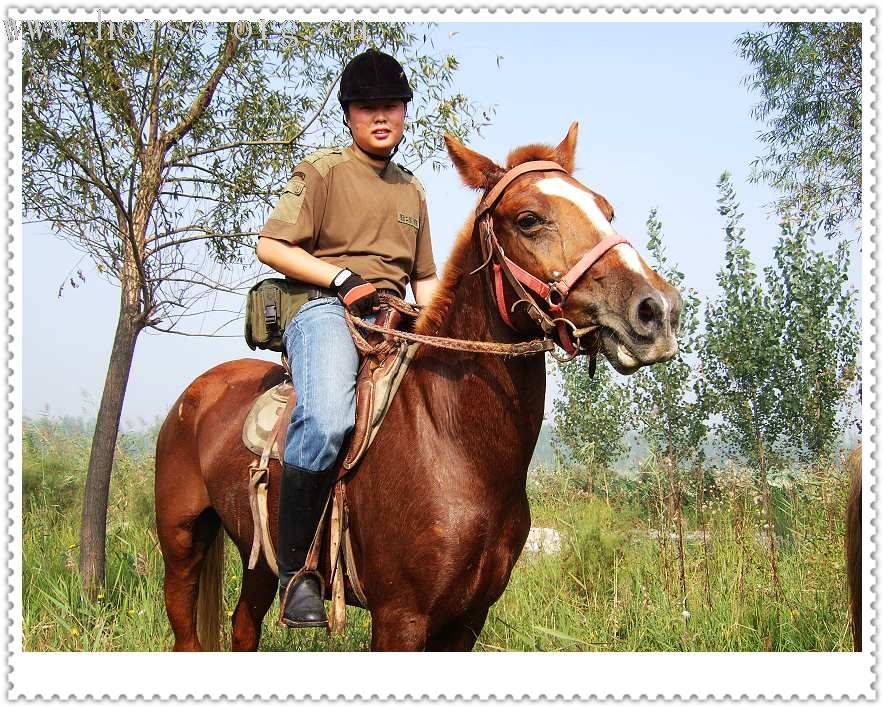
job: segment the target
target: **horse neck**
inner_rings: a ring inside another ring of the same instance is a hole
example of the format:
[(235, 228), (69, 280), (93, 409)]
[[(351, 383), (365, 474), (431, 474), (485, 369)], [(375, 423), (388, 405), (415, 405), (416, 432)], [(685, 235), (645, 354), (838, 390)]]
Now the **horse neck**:
[[(524, 475), (542, 424), (545, 394), (545, 362), (543, 354), (512, 357), (437, 349), (425, 353), (443, 367), (453, 369), (457, 374), (434, 379), (432, 395), (450, 415), (452, 409), (459, 411), (465, 421), (476, 421), (476, 393), (469, 385), (481, 386), (483, 404), (488, 408), (480, 413), (496, 426), (509, 426), (510, 434), (504, 437), (517, 449), (508, 450), (504, 457), (512, 462), (512, 471), (520, 477)], [(456, 339), (504, 343), (524, 341), (527, 337), (514, 331), (503, 322), (489, 285), (488, 267), (474, 274), (469, 273), (483, 263), (476, 233), (467, 248), (461, 252), (462, 261), (451, 265), (461, 269), (463, 274), (453, 285), (454, 297), (437, 335)]]
[(491, 290), (490, 264), (473, 274), (469, 274), (483, 263), (478, 237), (475, 228), (466, 249), (462, 251), (460, 262), (452, 265), (461, 269), (463, 275), (453, 284), (454, 296), (438, 334), (443, 337), (490, 342), (511, 343), (526, 339), (503, 322)]

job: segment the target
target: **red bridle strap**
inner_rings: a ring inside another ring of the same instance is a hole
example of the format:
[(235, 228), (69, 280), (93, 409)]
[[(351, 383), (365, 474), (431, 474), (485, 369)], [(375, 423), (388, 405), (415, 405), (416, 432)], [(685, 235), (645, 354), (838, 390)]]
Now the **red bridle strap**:
[[(527, 271), (508, 258), (503, 251), (494, 233), (491, 213), (507, 187), (518, 177), (529, 172), (547, 171), (568, 172), (560, 165), (551, 161), (530, 161), (517, 166), (507, 172), (493, 188), (482, 199), (476, 209), (477, 222), (484, 231), (480, 238), (483, 254), (485, 260), (478, 270), (486, 266), (494, 256), (497, 262), (492, 264), (494, 297), (497, 303), (499, 313), (506, 324), (515, 330), (506, 303), (503, 278), (507, 277), (518, 298), (517, 303), (523, 303), (529, 316), (548, 336), (555, 330), (561, 346), (570, 354), (575, 355), (577, 351), (562, 317), (562, 305), (579, 278), (613, 247), (622, 243), (629, 243), (626, 238), (618, 234), (606, 237), (586, 254), (558, 281), (545, 282)], [(538, 307), (522, 286), (526, 287), (546, 301), (550, 310), (549, 315)], [(553, 292), (558, 296), (553, 299)]]
[(567, 274), (556, 283), (556, 287), (563, 299), (567, 297), (571, 288), (582, 275), (588, 270), (608, 251), (612, 248), (622, 243), (629, 243), (627, 239), (621, 235), (615, 234), (605, 238), (595, 246), (572, 267)]
[(524, 269), (504, 255), (504, 259), (507, 265), (519, 281), (546, 301), (554, 286), (562, 298), (558, 303), (549, 303), (560, 305), (568, 295), (575, 282), (602, 257), (611, 248), (622, 243), (629, 243), (627, 239), (620, 234), (607, 237), (591, 249), (564, 277), (552, 284), (544, 282)]
[(552, 171), (567, 172), (560, 164), (550, 161), (531, 161), (520, 164), (508, 171), (484, 197), (477, 207), (476, 214), (477, 221), (487, 212), (492, 209), (507, 187), (518, 177), (529, 172), (546, 171)]

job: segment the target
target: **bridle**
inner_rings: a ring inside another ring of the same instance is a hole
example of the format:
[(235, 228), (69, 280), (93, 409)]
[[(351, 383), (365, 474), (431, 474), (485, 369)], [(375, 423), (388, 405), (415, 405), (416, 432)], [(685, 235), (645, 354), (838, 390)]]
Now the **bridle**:
[[(520, 176), (532, 172), (554, 171), (568, 173), (560, 164), (550, 161), (529, 161), (512, 168), (485, 194), (476, 209), (476, 218), (479, 231), (483, 263), (470, 273), (481, 272), (490, 262), (492, 266), (492, 295), (502, 319), (511, 329), (522, 334), (511, 321), (510, 315), (518, 305), (523, 305), (527, 315), (542, 331), (546, 337), (556, 342), (568, 354), (563, 358), (553, 349), (549, 352), (560, 362), (568, 362), (582, 352), (590, 353), (582, 347), (581, 338), (601, 327), (595, 324), (578, 329), (575, 324), (563, 316), (563, 306), (578, 279), (613, 247), (622, 243), (630, 244), (626, 238), (618, 234), (608, 236), (582, 256), (576, 264), (559, 280), (544, 281), (525, 270), (506, 256), (494, 232), (493, 211), (506, 189)], [(503, 282), (504, 276), (519, 298), (507, 311)], [(527, 291), (526, 287), (546, 303), (549, 311), (545, 311)]]

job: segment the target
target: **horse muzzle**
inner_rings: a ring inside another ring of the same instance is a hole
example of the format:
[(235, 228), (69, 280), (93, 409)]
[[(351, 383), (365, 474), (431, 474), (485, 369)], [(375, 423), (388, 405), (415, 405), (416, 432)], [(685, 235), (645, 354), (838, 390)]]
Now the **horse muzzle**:
[(609, 318), (601, 317), (600, 349), (619, 373), (629, 375), (641, 367), (671, 360), (678, 352), (678, 343), (676, 337), (682, 306), (681, 296), (675, 288), (662, 289), (646, 286), (637, 289), (630, 298), (624, 311), (618, 316)]

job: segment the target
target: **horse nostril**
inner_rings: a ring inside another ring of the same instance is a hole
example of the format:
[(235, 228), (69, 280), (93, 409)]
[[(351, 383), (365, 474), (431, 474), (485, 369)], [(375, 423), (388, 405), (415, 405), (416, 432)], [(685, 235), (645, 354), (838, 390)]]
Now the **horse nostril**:
[(656, 302), (649, 298), (647, 298), (638, 305), (638, 317), (640, 322), (647, 325), (652, 324), (657, 316), (655, 308), (659, 307)]
[(650, 334), (661, 327), (663, 318), (663, 308), (658, 299), (652, 296), (647, 296), (639, 302), (635, 311), (635, 316), (637, 328), (648, 334)]

